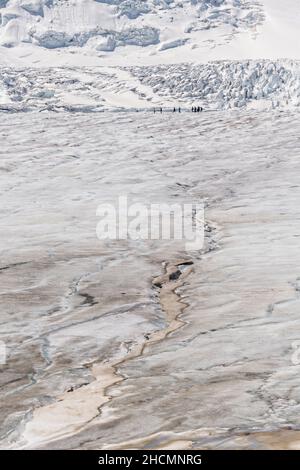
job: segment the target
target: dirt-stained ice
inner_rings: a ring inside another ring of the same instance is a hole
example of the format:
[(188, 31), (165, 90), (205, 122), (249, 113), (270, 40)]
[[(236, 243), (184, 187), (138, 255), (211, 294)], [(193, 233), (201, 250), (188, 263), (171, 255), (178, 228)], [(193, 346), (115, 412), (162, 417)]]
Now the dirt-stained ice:
[[(1, 339), (7, 345), (7, 361), (1, 366), (0, 410), (1, 448), (101, 449), (114, 448), (298, 448), (300, 385), (297, 346), (300, 339), (300, 205), (300, 165), (299, 114), (293, 111), (251, 111), (155, 114), (151, 112), (82, 114), (62, 113), (1, 114), (1, 212), (0, 241)], [(180, 242), (169, 241), (99, 240), (96, 235), (97, 207), (104, 202), (115, 202), (119, 195), (126, 195), (133, 202), (205, 202), (206, 239), (202, 250), (186, 252)]]

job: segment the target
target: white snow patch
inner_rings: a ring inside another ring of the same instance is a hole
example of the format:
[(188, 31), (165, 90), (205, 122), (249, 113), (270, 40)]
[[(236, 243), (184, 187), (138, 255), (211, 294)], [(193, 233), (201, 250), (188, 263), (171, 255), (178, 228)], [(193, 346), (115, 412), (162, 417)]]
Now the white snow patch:
[(184, 45), (187, 41), (187, 39), (179, 39), (181, 38), (173, 40), (161, 43), (161, 44), (158, 49), (159, 51), (163, 51), (169, 49), (178, 47)]

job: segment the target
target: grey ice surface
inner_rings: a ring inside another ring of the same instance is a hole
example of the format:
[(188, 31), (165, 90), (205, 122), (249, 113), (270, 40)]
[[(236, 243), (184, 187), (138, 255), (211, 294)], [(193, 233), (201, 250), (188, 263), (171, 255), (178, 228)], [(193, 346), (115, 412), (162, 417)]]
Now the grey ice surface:
[[(299, 428), (299, 367), (294, 345), (300, 338), (300, 285), (300, 167), (299, 114), (292, 112), (236, 112), (194, 114), (112, 113), (91, 114), (49, 113), (1, 114), (0, 192), (1, 196), (0, 248), (1, 340), (7, 344), (7, 363), (1, 366), (0, 400), (1, 448), (65, 448), (69, 449), (140, 448), (176, 446), (222, 446), (223, 436), (229, 448), (238, 435)], [(125, 193), (134, 202), (205, 202), (205, 219), (211, 231), (207, 233), (206, 250), (187, 253), (173, 241), (99, 241), (96, 236), (97, 206), (104, 202), (112, 202)], [(161, 274), (162, 263), (184, 256), (192, 257), (195, 269), (180, 289), (180, 294), (188, 306), (181, 316), (187, 324), (163, 340), (146, 348), (142, 356), (126, 360), (132, 347), (144, 341), (144, 335), (165, 328), (166, 316), (151, 285), (152, 278)], [(118, 368), (120, 380), (105, 389), (106, 400), (102, 401), (102, 370), (114, 357), (124, 361)], [(95, 381), (91, 367), (96, 364), (100, 371)]]

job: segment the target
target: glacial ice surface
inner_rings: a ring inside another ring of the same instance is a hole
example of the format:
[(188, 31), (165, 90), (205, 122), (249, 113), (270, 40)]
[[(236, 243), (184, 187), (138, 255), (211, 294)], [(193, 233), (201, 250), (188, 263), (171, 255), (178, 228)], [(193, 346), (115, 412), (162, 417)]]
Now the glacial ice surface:
[[(1, 220), (0, 229), (1, 271), (1, 337), (7, 344), (7, 363), (1, 367), (0, 382), (1, 447), (83, 449), (173, 447), (239, 448), (278, 447), (282, 441), (287, 448), (299, 448), (299, 435), (287, 429), (299, 429), (299, 306), (300, 168), (299, 113), (288, 111), (257, 112), (236, 110), (227, 112), (154, 114), (150, 112), (116, 113), (39, 113), (1, 114)], [(205, 203), (206, 245), (203, 251), (186, 252), (180, 244), (168, 241), (101, 241), (96, 238), (97, 208), (102, 202), (116, 203), (119, 194), (128, 194), (131, 202)], [(186, 307), (181, 316), (184, 325), (161, 341), (146, 345), (141, 355), (130, 359), (130, 353), (152, 333), (166, 328), (166, 317), (151, 281), (163, 271), (163, 263), (179, 258), (193, 259), (193, 271), (178, 291)], [(119, 363), (115, 381), (103, 395), (107, 378), (103, 371), (111, 359)], [(96, 381), (92, 371), (98, 367), (99, 376)], [(282, 433), (279, 442), (276, 431)]]
[[(158, 106), (170, 107), (180, 105), (188, 110), (195, 103), (203, 106), (205, 110), (211, 110), (235, 108), (258, 108), (295, 107), (299, 106), (300, 92), (300, 62), (285, 60), (265, 61), (221, 61), (204, 64), (184, 64), (131, 67), (100, 67), (22, 68), (2, 67), (0, 71), (0, 83), (1, 109), (9, 111), (47, 110), (84, 110), (97, 111), (106, 109), (151, 108)], [(114, 38), (110, 37), (106, 40), (97, 42), (99, 50), (112, 49), (116, 46)]]

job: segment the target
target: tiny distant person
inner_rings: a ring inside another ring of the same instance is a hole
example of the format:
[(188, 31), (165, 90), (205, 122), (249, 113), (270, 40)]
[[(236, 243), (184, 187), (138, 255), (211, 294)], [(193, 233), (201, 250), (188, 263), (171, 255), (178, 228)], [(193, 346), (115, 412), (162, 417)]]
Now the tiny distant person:
[(161, 106), (160, 111), (161, 114), (163, 111)]
[(179, 106), (178, 111), (180, 114), (181, 112), (181, 108)]
[(173, 111), (174, 112), (176, 112), (176, 108), (174, 106)]

